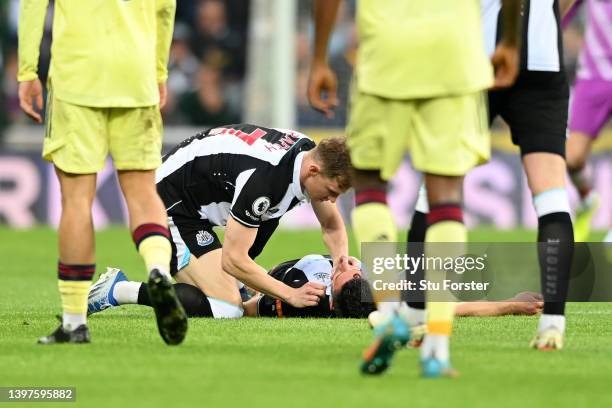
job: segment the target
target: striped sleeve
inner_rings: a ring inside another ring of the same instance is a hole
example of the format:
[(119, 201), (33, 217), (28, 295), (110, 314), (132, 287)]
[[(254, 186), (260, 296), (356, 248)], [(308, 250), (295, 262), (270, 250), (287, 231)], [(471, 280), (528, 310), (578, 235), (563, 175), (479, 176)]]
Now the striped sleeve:
[(48, 6), (48, 0), (21, 0), (19, 12), (18, 41), (19, 41), (18, 56), (19, 66), (17, 78), (20, 82), (33, 80), (38, 77), (37, 71), (38, 67), (39, 51), (43, 33), (45, 16)]
[(172, 40), (176, 7), (176, 0), (157, 0), (157, 44), (156, 48), (157, 56), (157, 65), (156, 69), (157, 73), (157, 82), (160, 83), (165, 82), (168, 76), (168, 72), (167, 68), (169, 59), (169, 52)]

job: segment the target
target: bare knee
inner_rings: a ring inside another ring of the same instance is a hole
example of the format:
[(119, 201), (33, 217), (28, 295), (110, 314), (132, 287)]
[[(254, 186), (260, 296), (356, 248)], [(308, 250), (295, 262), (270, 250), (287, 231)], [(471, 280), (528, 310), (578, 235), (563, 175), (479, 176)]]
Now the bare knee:
[(67, 212), (90, 213), (96, 191), (96, 174), (74, 174), (66, 173), (58, 169), (56, 169), (61, 191), (62, 211)]
[(385, 189), (388, 183), (380, 177), (380, 170), (361, 170), (353, 168), (352, 171), (352, 175), (353, 185), (356, 191), (366, 189)]
[(446, 176), (430, 174), (425, 174), (425, 182), (427, 193), (428, 201), (430, 205), (434, 205), (444, 203), (461, 203), (463, 199), (463, 176)]
[(565, 186), (566, 169), (566, 164), (563, 157), (553, 153), (537, 152), (528, 154), (523, 157), (523, 163), (527, 177), (530, 190), (534, 196), (551, 189), (562, 188)]
[(130, 213), (144, 211), (148, 208), (155, 208), (155, 211), (163, 211), (163, 204), (156, 190), (155, 177), (154, 171), (118, 171), (119, 184), (127, 203)]

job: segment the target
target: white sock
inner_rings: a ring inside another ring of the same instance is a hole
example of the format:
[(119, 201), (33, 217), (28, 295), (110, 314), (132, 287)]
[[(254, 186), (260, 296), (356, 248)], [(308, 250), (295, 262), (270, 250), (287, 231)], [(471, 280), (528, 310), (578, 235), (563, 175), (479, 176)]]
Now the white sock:
[(443, 335), (437, 335), (427, 334), (420, 348), (420, 354), (422, 360), (433, 357), (440, 361), (448, 361), (450, 357), (449, 342), (450, 337)]
[(558, 315), (542, 314), (540, 318), (538, 328), (538, 332), (541, 332), (550, 328), (553, 326), (558, 329), (561, 333), (565, 333), (566, 319), (564, 315)]
[(70, 313), (64, 312), (63, 314), (62, 325), (64, 329), (68, 331), (72, 331), (81, 325), (86, 324), (86, 314), (74, 313)]
[(569, 200), (565, 188), (555, 188), (543, 192), (533, 197), (534, 208), (538, 217), (554, 213), (565, 212), (569, 214), (570, 212)]
[(151, 271), (155, 269), (159, 270), (160, 273), (165, 276), (171, 281), (172, 281), (172, 277), (167, 267), (163, 267), (158, 265), (151, 265), (149, 272), (149, 276), (151, 272)]
[(412, 327), (421, 325), (425, 324), (426, 320), (426, 313), (424, 309), (418, 309), (410, 307), (405, 303), (403, 301), (398, 312), (410, 325)]
[(125, 304), (138, 304), (138, 295), (142, 282), (122, 281), (115, 284), (112, 295), (114, 298), (120, 305)]
[(377, 305), (377, 309), (385, 316), (390, 316), (397, 312), (399, 310), (400, 306), (400, 302), (396, 301), (386, 301), (384, 302), (379, 302)]

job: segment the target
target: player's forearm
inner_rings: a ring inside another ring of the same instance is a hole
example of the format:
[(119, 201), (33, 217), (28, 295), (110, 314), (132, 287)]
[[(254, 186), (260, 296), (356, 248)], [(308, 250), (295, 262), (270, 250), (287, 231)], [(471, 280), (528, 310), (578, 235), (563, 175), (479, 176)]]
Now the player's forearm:
[(28, 81), (38, 78), (37, 71), (39, 55), (39, 50), (44, 28), (44, 22), (48, 5), (48, 0), (20, 0), (18, 31), (18, 59), (19, 65), (17, 78), (19, 82)]
[(323, 229), (323, 239), (325, 244), (329, 251), (330, 255), (335, 263), (339, 257), (344, 255), (348, 255), (348, 238), (343, 224), (341, 228), (327, 229), (329, 230)]
[(456, 316), (473, 316), (477, 317), (494, 316), (499, 316), (511, 313), (510, 312), (508, 302), (467, 302), (465, 303), (460, 303), (456, 306), (455, 313)]
[(158, 83), (162, 83), (166, 81), (168, 74), (167, 69), (169, 58), (169, 52), (172, 40), (176, 7), (176, 0), (157, 0), (157, 46), (156, 50), (157, 56), (157, 64), (156, 68), (157, 72), (157, 79)]
[(268, 275), (265, 270), (246, 255), (239, 255), (235, 256), (224, 254), (222, 260), (222, 266), (225, 271), (243, 283), (259, 292), (263, 293), (284, 301), (288, 299), (292, 288), (277, 280)]
[(524, 5), (523, 0), (503, 0), (503, 7), (502, 11), (503, 19), (503, 32), (501, 41), (505, 46), (520, 48), (521, 38), (521, 29), (522, 25), (521, 10)]
[(334, 26), (339, 5), (341, 0), (314, 0), (313, 7), (313, 16), (315, 24), (315, 32), (313, 58), (313, 63), (321, 63), (326, 61), (327, 57), (327, 50), (330, 36)]

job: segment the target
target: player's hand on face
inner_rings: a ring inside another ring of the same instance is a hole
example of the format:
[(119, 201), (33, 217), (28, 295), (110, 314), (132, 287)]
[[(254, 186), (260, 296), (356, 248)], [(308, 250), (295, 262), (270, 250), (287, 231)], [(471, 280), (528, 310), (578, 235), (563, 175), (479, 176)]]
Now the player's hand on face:
[(35, 109), (35, 108), (42, 112), (43, 106), (42, 85), (39, 79), (33, 79), (35, 80), (20, 82), (18, 92), (21, 109), (31, 118), (38, 123), (42, 123), (42, 117)]
[(334, 116), (333, 109), (338, 106), (337, 93), (337, 79), (336, 75), (330, 67), (325, 63), (313, 63), (310, 72), (307, 94), (311, 107), (325, 114), (326, 117), (331, 118)]
[(325, 296), (325, 290), (326, 286), (319, 283), (309, 282), (299, 288), (294, 289), (292, 295), (287, 299), (287, 303), (288, 303), (295, 307), (300, 308), (311, 306), (317, 306), (321, 298)]
[(518, 75), (519, 67), (519, 52), (517, 47), (505, 45), (503, 43), (498, 45), (491, 59), (495, 73), (495, 80), (492, 89), (506, 88), (512, 86)]
[(332, 273), (332, 277), (336, 276), (338, 274), (346, 272), (350, 270), (352, 265), (351, 262), (351, 257), (345, 255), (341, 255), (334, 263)]

